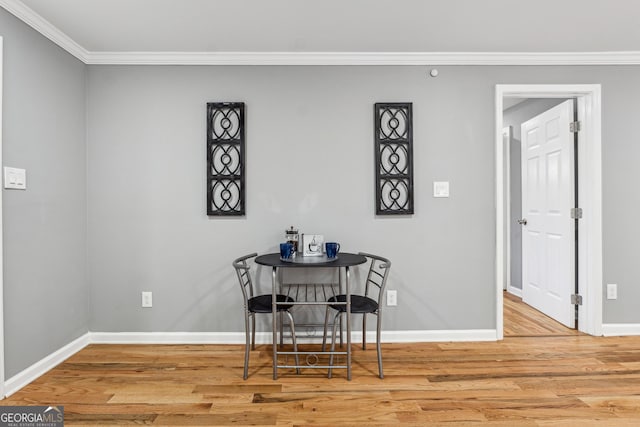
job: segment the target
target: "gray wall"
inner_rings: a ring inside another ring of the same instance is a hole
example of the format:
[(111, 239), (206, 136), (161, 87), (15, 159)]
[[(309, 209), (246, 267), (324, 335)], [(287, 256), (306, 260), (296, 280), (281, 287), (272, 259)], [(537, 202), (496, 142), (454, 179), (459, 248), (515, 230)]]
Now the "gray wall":
[[(620, 300), (604, 302), (604, 322), (640, 322), (635, 302), (640, 296), (640, 274), (631, 255), (639, 253), (640, 230), (630, 214), (640, 203), (639, 192), (614, 191), (640, 179), (638, 130), (625, 125), (640, 113), (640, 108), (633, 95), (640, 91), (640, 68), (631, 66), (511, 67), (441, 67), (439, 78), (428, 78), (425, 67), (282, 67), (90, 66), (89, 71), (89, 236), (91, 307), (91, 331), (240, 331), (239, 292), (229, 264), (235, 256), (253, 251), (274, 251), (285, 227), (296, 224), (302, 231), (320, 233), (341, 242), (345, 251), (376, 251), (394, 260), (389, 288), (398, 290), (399, 307), (387, 309), (386, 330), (495, 328), (494, 97), (496, 83), (602, 83), (603, 89), (604, 281), (619, 283)], [(244, 101), (247, 105), (247, 217), (239, 219), (208, 219), (205, 214), (205, 105), (207, 101)], [(380, 101), (412, 101), (414, 106), (416, 215), (400, 218), (376, 218), (373, 205), (372, 105)], [(433, 180), (450, 180), (451, 198), (435, 199), (431, 196)], [(140, 309), (141, 290), (154, 291), (154, 309)], [(310, 169), (305, 162), (315, 162), (319, 167)]]
[(6, 379), (86, 333), (88, 329), (88, 291), (86, 277), (86, 172), (85, 74), (86, 66), (0, 8), (0, 34), (4, 39), (3, 151), (4, 165), (27, 169), (27, 191), (3, 190), (4, 240), (4, 310)]
[(522, 226), (516, 222), (522, 218), (521, 173), (521, 124), (549, 109), (565, 101), (565, 99), (528, 99), (505, 110), (503, 114), (503, 126), (512, 126), (512, 136), (510, 148), (510, 216), (509, 220), (511, 245), (510, 282), (511, 286), (521, 290), (522, 286)]
[[(452, 68), (439, 80), (428, 79), (420, 67), (200, 67), (90, 66), (89, 73), (89, 240), (92, 331), (242, 331), (240, 293), (231, 265), (233, 258), (245, 253), (275, 251), (287, 226), (296, 225), (302, 232), (322, 234), (341, 243), (344, 251), (369, 251), (391, 257), (393, 264), (389, 288), (398, 290), (399, 308), (389, 308), (385, 320), (388, 330), (493, 328), (496, 292), (488, 292), (494, 278), (493, 161), (491, 103), (478, 120), (459, 116), (460, 107), (483, 111), (484, 93), (490, 99), (493, 88), (464, 83), (465, 70)], [(247, 108), (247, 217), (239, 219), (208, 219), (205, 208), (205, 106), (207, 101), (245, 101)], [(416, 215), (400, 218), (374, 217), (373, 104), (380, 101), (413, 101), (414, 113)], [(451, 199), (431, 198), (433, 180), (451, 180)], [(154, 309), (140, 309), (141, 290), (154, 291)], [(459, 222), (460, 215), (471, 207), (478, 214), (475, 222)], [(474, 268), (458, 268), (462, 262), (469, 262)]]

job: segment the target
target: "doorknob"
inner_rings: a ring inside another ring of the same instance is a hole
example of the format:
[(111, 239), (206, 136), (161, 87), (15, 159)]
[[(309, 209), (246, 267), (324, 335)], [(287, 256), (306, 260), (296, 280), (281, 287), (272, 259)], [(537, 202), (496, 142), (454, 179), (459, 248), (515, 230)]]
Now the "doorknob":
[(518, 220), (518, 224), (527, 226), (527, 219), (525, 218)]

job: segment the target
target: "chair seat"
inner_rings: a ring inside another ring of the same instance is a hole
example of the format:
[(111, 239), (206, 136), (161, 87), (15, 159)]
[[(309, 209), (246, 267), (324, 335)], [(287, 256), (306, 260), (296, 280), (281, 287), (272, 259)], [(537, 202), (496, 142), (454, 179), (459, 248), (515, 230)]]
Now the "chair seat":
[[(375, 313), (378, 309), (378, 303), (374, 300), (368, 297), (363, 296), (359, 295), (351, 295), (351, 313)], [(342, 294), (329, 298), (328, 303), (336, 302), (340, 302), (342, 303), (346, 302), (346, 295)], [(346, 305), (336, 305), (330, 304), (331, 307), (336, 310), (342, 312), (346, 312)]]
[[(272, 312), (272, 294), (266, 294), (253, 297), (248, 300), (248, 311), (256, 313), (268, 313)], [(286, 302), (294, 302), (294, 299), (288, 296), (279, 294), (276, 295), (277, 307), (277, 311), (285, 311), (290, 309), (294, 305), (290, 304), (286, 304)]]

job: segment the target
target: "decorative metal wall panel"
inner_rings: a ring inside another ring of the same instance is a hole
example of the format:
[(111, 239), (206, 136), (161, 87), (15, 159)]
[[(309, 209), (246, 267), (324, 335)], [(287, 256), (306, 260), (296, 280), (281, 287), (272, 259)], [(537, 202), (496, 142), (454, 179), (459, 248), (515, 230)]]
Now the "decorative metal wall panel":
[(413, 149), (412, 103), (376, 103), (374, 109), (374, 124), (376, 187), (376, 215), (414, 214), (413, 183)]
[(211, 216), (241, 216), (245, 214), (245, 108), (244, 103), (226, 103), (207, 103), (207, 214)]

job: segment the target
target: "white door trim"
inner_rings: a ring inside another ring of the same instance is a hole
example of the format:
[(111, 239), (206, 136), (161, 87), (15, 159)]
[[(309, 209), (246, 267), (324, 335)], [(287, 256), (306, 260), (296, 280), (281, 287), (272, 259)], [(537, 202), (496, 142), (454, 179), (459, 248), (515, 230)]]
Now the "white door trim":
[[(504, 176), (504, 182), (503, 189), (505, 196), (504, 210), (503, 211), (507, 222), (507, 224), (511, 216), (510, 200), (511, 188), (511, 170), (509, 160), (511, 156), (511, 149), (510, 145), (513, 137), (513, 130), (511, 126), (503, 127), (502, 129), (503, 142), (507, 142), (503, 147), (503, 157), (505, 161), (503, 165)], [(511, 263), (506, 261), (503, 266), (503, 270), (506, 277), (503, 277), (503, 290), (511, 291), (512, 287), (511, 280)], [(511, 250), (511, 229), (507, 225), (503, 238), (505, 254), (509, 257)]]
[[(0, 399), (4, 398), (5, 394), (5, 374), (4, 351), (4, 319), (3, 278), (3, 237), (2, 233), (3, 225), (2, 219), (3, 208), (1, 194), (0, 196)], [(2, 119), (3, 113), (2, 108), (3, 90), (3, 39), (0, 35), (0, 169), (3, 165), (2, 154)]]
[(504, 264), (507, 260), (504, 239), (507, 222), (504, 216), (504, 205), (509, 199), (504, 192), (505, 185), (504, 166), (505, 162), (502, 131), (503, 127), (503, 97), (540, 98), (576, 98), (578, 103), (578, 117), (582, 124), (578, 154), (578, 200), (583, 212), (578, 233), (578, 264), (577, 268), (579, 293), (583, 296), (583, 305), (579, 311), (578, 325), (579, 331), (598, 336), (602, 335), (602, 172), (601, 145), (601, 86), (597, 84), (585, 85), (496, 85), (495, 114), (496, 205), (496, 328), (498, 340), (504, 338), (503, 323), (503, 300)]

